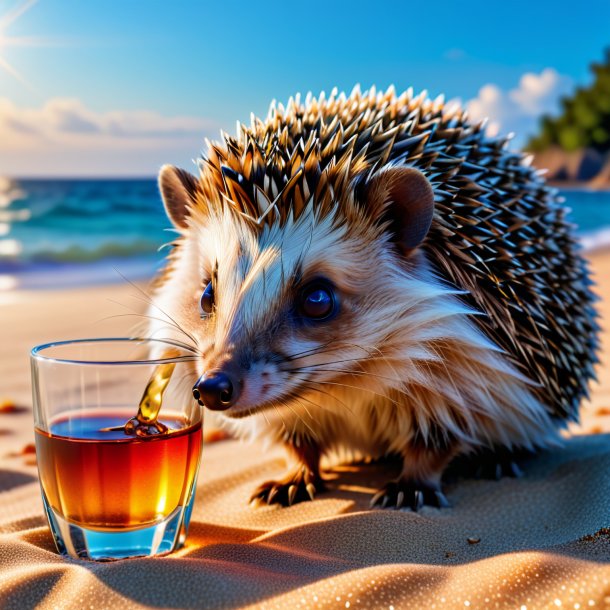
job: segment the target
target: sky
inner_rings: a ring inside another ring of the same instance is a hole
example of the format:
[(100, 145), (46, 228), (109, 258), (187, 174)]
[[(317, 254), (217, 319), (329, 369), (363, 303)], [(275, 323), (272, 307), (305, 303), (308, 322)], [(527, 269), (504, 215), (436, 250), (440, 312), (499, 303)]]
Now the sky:
[(354, 85), (425, 89), (434, 97), (442, 93), (465, 104), (473, 118), (490, 117), (490, 132), (515, 132), (517, 147), (534, 131), (540, 114), (557, 112), (559, 98), (591, 80), (589, 64), (601, 58), (610, 41), (610, 2), (593, 0), (563, 6), (556, 1), (468, 2), (447, 1), (407, 2), (336, 2), (312, 0), (286, 3), (129, 0), (80, 1), (68, 0), (0, 0), (0, 176), (153, 176), (164, 162), (194, 169), (192, 161), (202, 150), (204, 136), (217, 139), (220, 128), (234, 133), (236, 120), (248, 121), (251, 112), (263, 117), (271, 100), (285, 101), (296, 92), (329, 92), (334, 86), (349, 92)]

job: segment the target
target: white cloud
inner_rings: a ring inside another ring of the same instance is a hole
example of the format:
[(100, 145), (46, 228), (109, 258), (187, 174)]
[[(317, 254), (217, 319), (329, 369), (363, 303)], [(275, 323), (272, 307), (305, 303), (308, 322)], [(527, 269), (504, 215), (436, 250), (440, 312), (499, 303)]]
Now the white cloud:
[(0, 98), (0, 175), (79, 175), (153, 174), (165, 162), (184, 164), (199, 153), (205, 136), (215, 135), (219, 130), (212, 122), (203, 118), (190, 116), (165, 116), (149, 110), (97, 112), (89, 108), (80, 100), (69, 98), (53, 98), (39, 107), (27, 108), (19, 107), (6, 98)]
[[(37, 107), (19, 107), (8, 99), (0, 97), (0, 175), (28, 176), (63, 175), (153, 175), (163, 163), (174, 163), (193, 170), (191, 159), (198, 156), (205, 136), (216, 137), (219, 128), (204, 117), (184, 116), (165, 116), (150, 110), (120, 110), (97, 112), (86, 106), (81, 100), (72, 98), (54, 98)], [(528, 73), (522, 76), (517, 87), (507, 91), (488, 83), (480, 89), (478, 96), (466, 104), (472, 119), (490, 118), (489, 134), (516, 132), (518, 143), (535, 131), (540, 114), (557, 112), (559, 98), (572, 88), (571, 80), (550, 67), (538, 74)], [(460, 54), (456, 48), (447, 53), (456, 60)]]
[(517, 141), (522, 143), (525, 137), (535, 132), (540, 116), (547, 113), (552, 114), (558, 111), (560, 98), (572, 89), (573, 84), (570, 78), (560, 74), (552, 68), (546, 68), (539, 74), (527, 73), (522, 76), (517, 87), (505, 92), (494, 84), (487, 84), (480, 89), (477, 97), (469, 101), (466, 105), (470, 115), (475, 120), (489, 118), (488, 131), (490, 135), (513, 132), (517, 135)]

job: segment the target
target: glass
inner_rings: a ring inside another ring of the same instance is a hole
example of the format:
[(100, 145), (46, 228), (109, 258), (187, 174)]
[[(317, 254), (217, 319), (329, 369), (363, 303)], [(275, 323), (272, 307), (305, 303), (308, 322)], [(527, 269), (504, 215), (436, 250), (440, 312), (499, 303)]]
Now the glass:
[[(191, 349), (178, 343), (162, 340), (117, 338), (65, 341), (35, 347), (31, 354), (36, 451), (43, 502), (58, 551), (65, 556), (96, 560), (107, 560), (169, 553), (184, 544), (193, 504), (202, 443), (202, 409), (192, 397), (191, 386), (196, 374), (196, 358)], [(158, 421), (142, 430), (126, 430), (125, 424), (139, 413), (139, 406), (150, 408), (161, 401)]]

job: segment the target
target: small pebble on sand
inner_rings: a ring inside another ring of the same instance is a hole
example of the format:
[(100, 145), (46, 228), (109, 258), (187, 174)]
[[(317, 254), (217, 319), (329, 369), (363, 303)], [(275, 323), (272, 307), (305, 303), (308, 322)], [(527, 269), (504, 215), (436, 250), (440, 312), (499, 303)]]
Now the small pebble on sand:
[(0, 414), (12, 413), (18, 410), (16, 405), (13, 400), (7, 399), (0, 399)]
[(204, 442), (211, 443), (223, 441), (231, 438), (230, 434), (224, 430), (218, 428), (214, 428), (207, 431), (204, 435)]

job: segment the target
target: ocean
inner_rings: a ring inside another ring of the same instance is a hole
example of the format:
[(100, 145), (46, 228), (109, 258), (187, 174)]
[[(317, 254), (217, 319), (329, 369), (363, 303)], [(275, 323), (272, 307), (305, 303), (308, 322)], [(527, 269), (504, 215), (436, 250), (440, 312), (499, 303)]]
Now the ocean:
[[(70, 287), (123, 281), (121, 275), (133, 281), (151, 278), (162, 265), (165, 253), (161, 247), (175, 238), (164, 212), (155, 179), (65, 179), (13, 180), (0, 178), (0, 290)], [(570, 211), (569, 218), (575, 223), (584, 248), (590, 250), (610, 245), (610, 192), (566, 190), (561, 192)]]
[(162, 263), (165, 254), (158, 249), (164, 244), (175, 238), (162, 206), (156, 181), (151, 179), (72, 179), (8, 180), (0, 178), (0, 289), (27, 288), (60, 288), (122, 281), (121, 274), (133, 281), (152, 277)]

